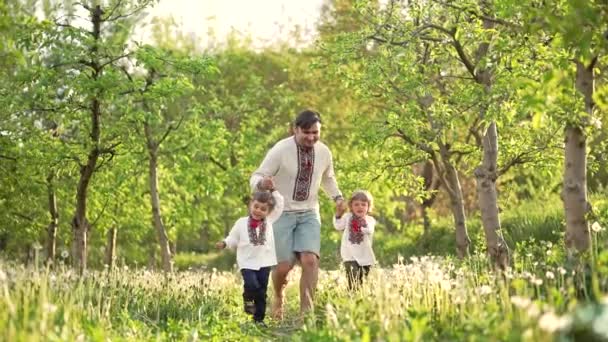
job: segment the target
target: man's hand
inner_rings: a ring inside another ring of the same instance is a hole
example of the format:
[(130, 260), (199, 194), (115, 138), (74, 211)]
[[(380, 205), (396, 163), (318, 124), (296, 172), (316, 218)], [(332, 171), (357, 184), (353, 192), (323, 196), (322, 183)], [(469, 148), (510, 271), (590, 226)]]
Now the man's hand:
[(226, 248), (226, 243), (223, 241), (219, 241), (221, 242), (217, 242), (215, 246), (216, 246), (216, 248), (221, 250), (222, 249)]
[(275, 189), (275, 185), (274, 180), (272, 176), (265, 176), (258, 184), (258, 188), (263, 191), (265, 190), (270, 191), (274, 190)]
[(343, 199), (339, 199), (335, 201), (336, 207), (336, 217), (341, 217), (346, 212), (347, 208), (347, 204)]

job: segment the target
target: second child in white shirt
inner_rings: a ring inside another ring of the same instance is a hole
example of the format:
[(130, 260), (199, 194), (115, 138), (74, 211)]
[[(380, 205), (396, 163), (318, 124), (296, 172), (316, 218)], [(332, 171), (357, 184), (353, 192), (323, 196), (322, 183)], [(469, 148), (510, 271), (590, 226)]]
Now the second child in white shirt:
[(249, 206), (249, 215), (238, 219), (225, 239), (216, 244), (217, 248), (222, 249), (227, 247), (236, 248), (237, 263), (243, 278), (244, 284), (243, 296), (245, 312), (252, 315), (255, 322), (263, 324), (266, 308), (266, 295), (269, 276), (271, 267), (277, 264), (272, 224), (279, 218), (283, 210), (284, 204), (283, 196), (277, 191), (258, 191), (253, 193)]
[(341, 242), (341, 257), (343, 261), (347, 275), (349, 290), (356, 290), (362, 284), (364, 277), (367, 277), (371, 266), (375, 264), (375, 257), (372, 246), (372, 238), (376, 222), (374, 218), (368, 215), (373, 207), (373, 199), (370, 193), (364, 190), (358, 190), (353, 193), (348, 202), (350, 213), (338, 210), (334, 218), (334, 226), (337, 230), (344, 231)]

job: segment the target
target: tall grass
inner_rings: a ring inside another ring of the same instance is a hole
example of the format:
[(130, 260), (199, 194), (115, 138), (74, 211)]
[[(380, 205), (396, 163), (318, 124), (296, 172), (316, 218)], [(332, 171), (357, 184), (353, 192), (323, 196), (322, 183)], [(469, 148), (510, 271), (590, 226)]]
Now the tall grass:
[[(382, 264), (374, 269), (360, 291), (347, 291), (345, 275), (337, 257), (337, 242), (330, 239), (324, 245), (324, 256), (332, 262), (320, 272), (315, 310), (302, 321), (298, 317), (298, 269), (292, 273), (287, 292), (287, 319), (282, 322), (268, 320), (270, 328), (260, 329), (242, 312), (240, 275), (233, 267), (233, 255), (226, 254), (220, 263), (224, 271), (215, 270), (209, 260), (188, 254), (176, 260), (185, 271), (167, 275), (142, 269), (121, 268), (113, 270), (92, 271), (80, 277), (61, 265), (54, 269), (38, 269), (0, 260), (0, 341), (131, 341), (135, 340), (220, 341), (264, 340), (305, 341), (541, 341), (608, 340), (608, 255), (605, 229), (608, 224), (608, 201), (603, 201), (593, 216), (593, 246), (589, 252), (576, 256), (565, 251), (561, 242), (563, 225), (557, 205), (514, 209), (503, 215), (505, 235), (512, 249), (512, 267), (503, 274), (492, 271), (483, 252), (483, 239), (475, 217), (469, 226), (476, 245), (472, 257), (461, 261), (448, 256), (454, 239), (448, 223), (436, 222), (437, 227), (428, 235), (413, 229), (400, 238), (379, 233), (375, 245), (376, 253)], [(194, 259), (207, 267), (187, 270)], [(430, 251), (443, 255), (419, 256)]]
[[(241, 281), (237, 272), (182, 272), (170, 275), (140, 270), (121, 269), (110, 272), (92, 272), (80, 278), (68, 269), (39, 271), (4, 262), (0, 263), (0, 338), (7, 341), (70, 340), (217, 340), (243, 340), (350, 341), (354, 340), (413, 341), (441, 340), (464, 341), (549, 341), (558, 337), (563, 340), (573, 340), (577, 336), (608, 340), (606, 287), (600, 287), (596, 302), (590, 301), (579, 290), (578, 269), (551, 265), (543, 261), (536, 261), (524, 254), (516, 254), (515, 267), (502, 276), (490, 270), (483, 255), (477, 254), (463, 262), (446, 257), (417, 257), (402, 259), (389, 267), (374, 269), (363, 287), (357, 292), (348, 291), (342, 269), (321, 272), (316, 301), (316, 308), (297, 329), (292, 320), (271, 323), (269, 329), (258, 329), (241, 311)], [(288, 288), (288, 317), (297, 316), (297, 271)], [(545, 253), (557, 246), (544, 244)], [(607, 258), (605, 254), (599, 254), (598, 259)]]

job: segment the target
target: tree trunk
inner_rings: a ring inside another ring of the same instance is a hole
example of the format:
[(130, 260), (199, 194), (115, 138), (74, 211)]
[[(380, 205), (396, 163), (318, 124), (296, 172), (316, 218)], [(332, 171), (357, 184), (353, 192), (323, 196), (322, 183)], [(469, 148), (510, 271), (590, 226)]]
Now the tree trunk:
[(445, 145), (440, 142), (440, 148), (441, 162), (437, 159), (436, 155), (433, 155), (433, 162), (439, 173), (440, 178), (449, 196), (451, 208), (454, 219), (457, 253), (459, 258), (464, 258), (469, 255), (469, 247), (471, 242), (468, 233), (466, 222), (466, 216), (464, 206), (464, 198), (457, 170), (451, 163), (449, 151)]
[[(589, 204), (587, 198), (587, 173), (586, 136), (580, 127), (570, 124), (565, 127), (565, 159), (564, 178), (562, 195), (566, 220), (565, 244), (567, 248), (583, 251), (589, 248), (590, 242), (590, 235), (586, 215), (589, 209)], [(585, 98), (585, 110), (589, 117), (593, 116), (594, 103), (592, 98), (594, 89), (594, 77), (593, 70), (597, 59), (594, 59), (587, 67), (579, 61), (575, 62), (577, 67), (576, 78), (576, 88)]]
[(452, 190), (449, 194), (450, 196), (450, 202), (455, 224), (457, 252), (459, 257), (463, 258), (469, 255), (469, 247), (471, 242), (468, 233), (466, 222), (466, 217), (464, 207), (464, 203), (462, 190), (457, 172), (457, 170), (450, 164), (446, 162), (446, 174), (449, 185)]
[(157, 268), (156, 255), (156, 247), (152, 245), (151, 245), (148, 252), (148, 269), (150, 270), (154, 270)]
[(200, 232), (201, 248), (201, 252), (205, 253), (209, 252), (210, 235), (208, 222), (205, 222), (201, 224)]
[(496, 181), (498, 176), (497, 169), (498, 147), (498, 138), (496, 124), (495, 122), (491, 122), (487, 129), (483, 139), (483, 158), (482, 163), (474, 172), (477, 183), (477, 190), (482, 222), (486, 239), (487, 252), (491, 260), (495, 266), (503, 270), (509, 265), (509, 250), (503, 237), (501, 231), (501, 226), (497, 201)]
[(424, 163), (422, 175), (424, 180), (424, 190), (430, 193), (423, 200), (421, 204), (421, 211), (423, 222), (424, 234), (428, 234), (430, 232), (431, 224), (430, 219), (428, 215), (428, 208), (432, 207), (437, 195), (437, 191), (441, 183), (436, 175), (435, 169), (431, 160)]
[(47, 177), (47, 186), (48, 198), (49, 212), (51, 220), (47, 228), (46, 261), (47, 265), (52, 265), (56, 257), (56, 237), (58, 225), (58, 212), (57, 205), (56, 196), (53, 184), (54, 173), (51, 171)]
[(172, 270), (170, 243), (167, 233), (162, 220), (159, 191), (158, 186), (158, 177), (157, 173), (158, 167), (158, 145), (153, 139), (151, 130), (148, 124), (144, 122), (144, 127), (147, 143), (149, 158), (149, 171), (150, 193), (153, 221), (154, 226), (156, 230), (159, 242), (161, 253), (162, 265), (164, 272), (171, 272)]
[[(482, 224), (486, 238), (487, 252), (493, 264), (500, 269), (506, 269), (509, 263), (509, 252), (508, 247), (502, 235), (497, 199), (496, 181), (498, 177), (498, 135), (496, 122), (492, 120), (487, 127), (481, 143), (483, 154), (481, 165), (477, 167), (474, 173), (476, 178), (478, 199), (481, 213)], [(483, 67), (479, 69), (474, 78), (478, 84), (482, 85), (489, 102), (489, 97), (493, 83), (493, 73), (491, 69)], [(477, 61), (487, 58), (490, 47), (490, 41), (484, 41), (479, 44), (476, 54)], [(493, 16), (494, 11), (491, 2), (481, 0), (480, 5), (484, 14), (489, 17)], [(484, 18), (483, 23), (484, 30), (493, 30), (496, 25), (494, 21)], [(486, 120), (487, 105), (482, 105), (479, 116), (481, 120)]]
[(106, 248), (105, 255), (105, 263), (108, 267), (109, 270), (111, 270), (115, 267), (116, 251), (117, 229), (114, 225), (108, 232)]
[[(101, 104), (99, 98), (99, 94), (94, 94), (91, 100), (90, 113), (91, 122), (90, 143), (90, 149), (87, 158), (87, 163), (80, 166), (80, 178), (77, 186), (76, 203), (76, 211), (72, 221), (73, 235), (72, 249), (74, 266), (77, 267), (80, 274), (85, 272), (87, 265), (87, 238), (89, 227), (89, 223), (86, 216), (87, 193), (89, 184), (97, 163), (98, 158), (101, 152)], [(100, 38), (102, 16), (103, 12), (98, 4), (91, 12), (91, 19), (93, 26), (92, 37), (94, 41), (90, 50), (90, 63), (88, 63), (92, 70), (91, 80), (95, 81), (100, 77), (103, 67), (99, 62), (97, 55), (98, 47), (98, 42)]]
[(87, 237), (89, 229), (89, 223), (86, 217), (87, 193), (87, 189), (97, 161), (97, 155), (94, 153), (90, 153), (87, 165), (81, 167), (81, 175), (77, 189), (77, 195), (76, 212), (72, 221), (73, 237), (72, 247), (74, 268), (75, 266), (81, 274), (87, 269)]

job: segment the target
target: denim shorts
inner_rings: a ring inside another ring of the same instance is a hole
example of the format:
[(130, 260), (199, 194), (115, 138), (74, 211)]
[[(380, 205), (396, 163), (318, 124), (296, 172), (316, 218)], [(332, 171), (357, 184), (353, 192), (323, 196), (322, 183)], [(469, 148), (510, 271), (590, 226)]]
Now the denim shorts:
[(279, 219), (273, 223), (274, 236), (277, 261), (282, 262), (288, 261), (293, 263), (297, 252), (311, 252), (320, 257), (320, 235), (321, 225), (319, 212), (315, 210), (309, 210), (311, 211), (283, 212)]

